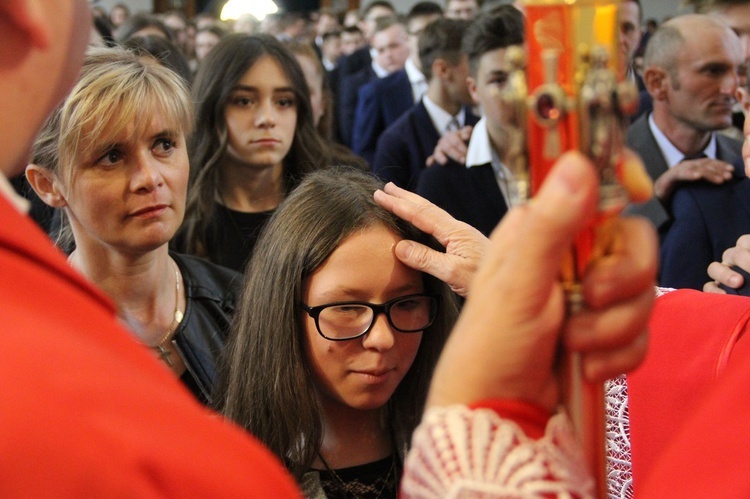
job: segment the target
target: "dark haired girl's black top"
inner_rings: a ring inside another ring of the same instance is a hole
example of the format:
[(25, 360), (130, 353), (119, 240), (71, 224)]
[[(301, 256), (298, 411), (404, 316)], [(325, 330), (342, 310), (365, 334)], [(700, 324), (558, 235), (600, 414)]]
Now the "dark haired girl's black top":
[(233, 210), (217, 203), (209, 230), (211, 235), (207, 242), (207, 258), (214, 263), (242, 273), (253, 252), (254, 247), (262, 229), (273, 214), (274, 210), (255, 213), (248, 213)]

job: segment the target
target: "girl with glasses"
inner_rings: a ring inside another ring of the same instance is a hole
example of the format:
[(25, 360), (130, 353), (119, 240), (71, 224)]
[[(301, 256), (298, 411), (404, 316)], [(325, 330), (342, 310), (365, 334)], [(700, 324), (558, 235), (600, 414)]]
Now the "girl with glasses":
[(261, 236), (247, 271), (245, 291), (232, 332), (216, 398), (223, 413), (255, 435), (285, 462), (308, 496), (347, 497), (395, 497), (406, 448), (415, 425), (419, 421), (433, 367), (458, 312), (452, 294), (443, 282), (401, 264), (392, 251), (397, 242), (406, 239), (428, 243), (427, 236), (374, 203), (373, 194), (382, 184), (366, 175), (352, 170), (334, 169), (310, 174), (278, 209)]

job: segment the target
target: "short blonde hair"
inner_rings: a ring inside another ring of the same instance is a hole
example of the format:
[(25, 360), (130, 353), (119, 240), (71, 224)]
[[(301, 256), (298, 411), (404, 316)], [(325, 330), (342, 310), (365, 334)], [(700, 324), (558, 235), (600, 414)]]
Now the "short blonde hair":
[(137, 136), (151, 125), (151, 117), (159, 111), (170, 126), (187, 136), (191, 133), (193, 118), (193, 110), (186, 85), (181, 77), (152, 57), (119, 48), (94, 48), (88, 53), (78, 81), (60, 109), (58, 127), (58, 159), (56, 169), (69, 183), (76, 164), (81, 161), (93, 160), (103, 147), (102, 153), (126, 133), (130, 137)]

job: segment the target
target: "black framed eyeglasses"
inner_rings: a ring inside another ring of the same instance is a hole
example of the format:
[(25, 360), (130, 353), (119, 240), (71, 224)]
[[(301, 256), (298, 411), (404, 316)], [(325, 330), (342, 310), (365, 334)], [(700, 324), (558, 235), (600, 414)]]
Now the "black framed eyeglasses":
[(314, 319), (319, 334), (326, 339), (333, 341), (344, 341), (362, 337), (370, 331), (378, 315), (385, 314), (391, 327), (397, 331), (404, 333), (412, 333), (422, 331), (431, 325), (436, 318), (440, 301), (440, 295), (422, 293), (398, 297), (383, 304), (374, 304), (366, 302), (352, 301), (331, 303), (312, 307), (300, 302), (300, 307)]

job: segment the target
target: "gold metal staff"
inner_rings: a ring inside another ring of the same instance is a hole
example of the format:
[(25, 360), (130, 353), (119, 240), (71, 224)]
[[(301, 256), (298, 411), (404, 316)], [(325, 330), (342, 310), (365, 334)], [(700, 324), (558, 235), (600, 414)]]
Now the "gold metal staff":
[[(507, 56), (512, 72), (502, 100), (513, 116), (526, 113), (526, 121), (511, 119), (510, 150), (522, 148), (526, 154), (510, 155), (509, 168), (518, 179), (525, 179), (531, 193), (536, 192), (554, 163), (563, 152), (574, 149), (581, 151), (593, 161), (600, 178), (600, 199), (593, 223), (578, 235), (560, 274), (567, 296), (569, 313), (573, 315), (585, 307), (580, 281), (588, 264), (606, 251), (610, 244), (610, 222), (630, 201), (621, 182), (624, 168), (623, 137), (628, 115), (637, 104), (637, 92), (632, 84), (624, 82), (624, 61), (619, 61), (617, 11), (619, 0), (524, 0), (522, 4), (525, 12), (526, 50), (523, 56), (509, 49)], [(564, 397), (565, 405), (596, 481), (596, 493), (600, 498), (607, 495), (605, 421), (603, 384), (588, 382), (583, 378), (579, 355), (565, 352), (562, 364)], [(525, 84), (518, 83), (519, 74)]]

